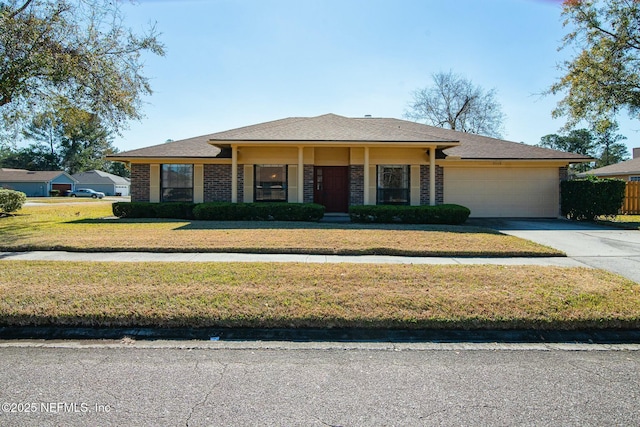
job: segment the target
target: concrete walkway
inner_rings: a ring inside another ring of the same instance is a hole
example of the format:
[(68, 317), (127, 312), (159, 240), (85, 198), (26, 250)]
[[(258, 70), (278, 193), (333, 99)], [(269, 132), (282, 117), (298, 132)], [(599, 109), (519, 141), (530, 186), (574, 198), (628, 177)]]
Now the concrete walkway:
[(289, 254), (211, 253), (163, 253), (141, 252), (75, 252), (53, 251), (33, 251), (31, 252), (0, 252), (0, 260), (17, 260), (70, 261), (132, 262), (283, 262), (316, 263), (363, 263), (386, 264), (429, 264), (433, 265), (442, 264), (451, 265), (460, 264), (475, 265), (480, 264), (503, 265), (527, 265), (577, 267), (589, 267), (574, 259), (562, 257), (482, 258), (448, 257), (420, 257), (364, 255), (360, 256), (327, 255)]
[(569, 258), (595, 268), (603, 269), (623, 276), (640, 284), (640, 231), (622, 229), (590, 223), (561, 220), (515, 220), (495, 219), (493, 220), (474, 220), (475, 225), (492, 228), (506, 234), (529, 240), (563, 251)]

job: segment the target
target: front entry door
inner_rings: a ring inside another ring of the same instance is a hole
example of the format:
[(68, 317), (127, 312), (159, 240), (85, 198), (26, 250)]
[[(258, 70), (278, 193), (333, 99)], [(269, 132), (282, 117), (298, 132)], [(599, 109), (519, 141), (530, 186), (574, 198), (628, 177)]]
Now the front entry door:
[(348, 209), (349, 191), (348, 166), (316, 166), (314, 169), (314, 202), (325, 206), (326, 212), (346, 213)]

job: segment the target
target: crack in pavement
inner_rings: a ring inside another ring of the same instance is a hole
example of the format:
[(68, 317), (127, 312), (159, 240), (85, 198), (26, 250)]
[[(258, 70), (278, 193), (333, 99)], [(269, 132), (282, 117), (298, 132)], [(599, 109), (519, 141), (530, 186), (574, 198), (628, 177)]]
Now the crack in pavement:
[[(213, 392), (222, 382), (226, 373), (229, 364), (221, 364), (222, 370), (219, 377), (217, 382), (211, 386), (208, 391), (205, 395), (203, 399), (198, 402), (191, 408), (186, 420), (185, 425), (186, 427), (190, 427), (190, 422), (197, 408), (201, 406), (204, 406)], [(199, 362), (200, 361), (196, 360), (195, 370), (197, 371), (199, 367)]]

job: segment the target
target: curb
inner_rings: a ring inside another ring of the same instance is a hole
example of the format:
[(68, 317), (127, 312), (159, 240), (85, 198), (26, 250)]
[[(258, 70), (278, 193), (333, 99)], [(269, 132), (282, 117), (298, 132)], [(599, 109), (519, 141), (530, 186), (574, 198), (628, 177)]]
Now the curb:
[(81, 340), (95, 340), (99, 339), (112, 340), (131, 338), (138, 340), (159, 340), (244, 341), (315, 342), (355, 342), (424, 343), (571, 343), (594, 344), (640, 344), (640, 330), (583, 330), (571, 331), (549, 330), (404, 330), (354, 329), (273, 329), (175, 328), (168, 329), (154, 328), (88, 328), (66, 327), (0, 327), (0, 339), (7, 340), (37, 339), (50, 340), (72, 339)]

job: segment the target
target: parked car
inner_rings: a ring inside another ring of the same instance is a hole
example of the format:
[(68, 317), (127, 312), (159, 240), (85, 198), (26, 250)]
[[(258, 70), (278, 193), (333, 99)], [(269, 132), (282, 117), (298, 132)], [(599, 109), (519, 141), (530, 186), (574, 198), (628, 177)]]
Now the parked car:
[(75, 191), (69, 192), (68, 196), (71, 197), (89, 197), (102, 199), (105, 195), (103, 192), (99, 192), (95, 191), (92, 189), (76, 189)]

